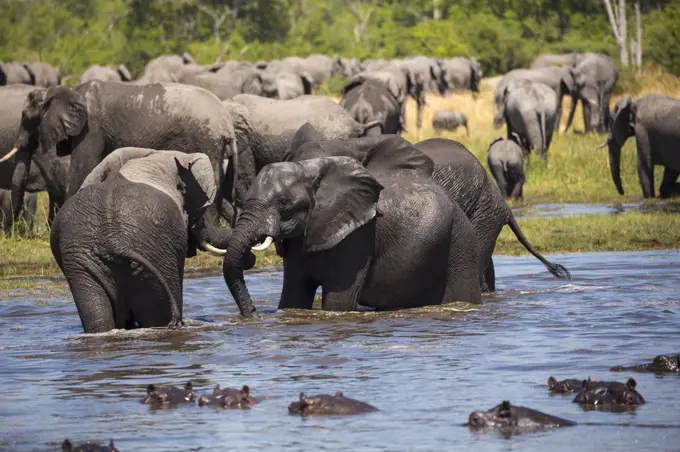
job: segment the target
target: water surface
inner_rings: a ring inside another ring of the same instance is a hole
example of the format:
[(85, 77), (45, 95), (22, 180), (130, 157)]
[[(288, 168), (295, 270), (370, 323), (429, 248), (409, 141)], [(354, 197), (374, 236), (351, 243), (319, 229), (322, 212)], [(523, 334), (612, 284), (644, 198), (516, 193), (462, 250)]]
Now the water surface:
[[(574, 279), (569, 283), (552, 277), (535, 259), (527, 257), (495, 257), (499, 293), (486, 298), (483, 306), (457, 305), (387, 313), (274, 312), (283, 276), (278, 271), (250, 274), (246, 280), (262, 314), (258, 320), (241, 320), (220, 276), (189, 279), (185, 285), (185, 313), (189, 326), (179, 331), (152, 330), (83, 335), (76, 310), (68, 294), (35, 295), (15, 290), (0, 306), (0, 379), (4, 389), (0, 406), (0, 451), (58, 450), (65, 436), (75, 441), (114, 439), (120, 451), (319, 450), (381, 451), (502, 450), (544, 451), (599, 450), (677, 450), (680, 443), (679, 377), (608, 372), (611, 365), (646, 362), (659, 353), (680, 353), (680, 294), (678, 290), (680, 252), (648, 252), (571, 254), (551, 257), (569, 268)], [(584, 411), (567, 396), (549, 396), (546, 383), (550, 374), (562, 378), (624, 379), (633, 375), (647, 403), (629, 414)], [(191, 378), (199, 392), (209, 392), (214, 384), (234, 387), (249, 384), (254, 395), (268, 398), (249, 411), (229, 411), (192, 407), (155, 411), (139, 404), (148, 383), (182, 385)], [(477, 434), (462, 425), (471, 411), (490, 408), (505, 399), (581, 423), (574, 427), (505, 438), (498, 433)], [(381, 412), (348, 418), (306, 419), (288, 416), (286, 406), (301, 393), (331, 393), (339, 390), (379, 407)]]

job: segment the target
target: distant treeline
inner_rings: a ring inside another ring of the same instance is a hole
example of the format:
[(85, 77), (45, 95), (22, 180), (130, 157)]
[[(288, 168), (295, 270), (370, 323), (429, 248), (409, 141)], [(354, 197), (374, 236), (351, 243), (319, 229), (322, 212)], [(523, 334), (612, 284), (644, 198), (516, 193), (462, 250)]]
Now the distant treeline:
[[(608, 54), (617, 59), (618, 52), (602, 0), (0, 0), (0, 61), (44, 60), (62, 69), (63, 74), (77, 76), (92, 64), (126, 64), (138, 77), (146, 62), (158, 55), (189, 52), (202, 64), (211, 63), (217, 59), (254, 61), (277, 59), (292, 55), (305, 56), (316, 53), (361, 58), (394, 58), (418, 55), (438, 57), (475, 56), (480, 62), (485, 75), (502, 74), (514, 68), (526, 66), (540, 53), (557, 53), (590, 51)], [(640, 2), (643, 24), (643, 65), (651, 63), (675, 74), (680, 73), (680, 0), (644, 0)], [(631, 16), (634, 2), (628, 1)], [(632, 32), (633, 20), (628, 20)]]

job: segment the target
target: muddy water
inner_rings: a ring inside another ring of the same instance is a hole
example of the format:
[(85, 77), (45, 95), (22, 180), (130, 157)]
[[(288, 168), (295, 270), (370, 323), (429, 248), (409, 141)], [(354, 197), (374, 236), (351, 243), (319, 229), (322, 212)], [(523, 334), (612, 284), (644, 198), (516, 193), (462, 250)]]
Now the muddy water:
[(513, 207), (513, 213), (520, 218), (553, 217), (567, 217), (583, 215), (604, 214), (617, 214), (629, 212), (655, 213), (657, 212), (680, 213), (680, 203), (672, 201), (656, 201), (645, 203), (601, 204), (581, 204), (577, 203), (561, 204), (539, 204)]
[[(34, 296), (16, 292), (0, 304), (0, 451), (56, 450), (65, 436), (75, 440), (114, 438), (121, 451), (317, 450), (386, 451), (494, 450), (677, 450), (680, 442), (679, 376), (634, 375), (647, 403), (631, 413), (586, 412), (567, 397), (549, 395), (545, 384), (549, 376), (625, 380), (630, 374), (608, 372), (610, 365), (649, 361), (656, 353), (680, 353), (680, 252), (572, 254), (553, 258), (569, 267), (575, 279), (568, 283), (553, 278), (532, 258), (497, 257), (498, 286), (503, 290), (480, 306), (458, 305), (389, 313), (274, 312), (282, 278), (278, 271), (250, 274), (247, 281), (262, 313), (258, 320), (241, 321), (220, 277), (186, 280), (185, 311), (189, 326), (179, 331), (152, 330), (83, 336), (75, 307), (67, 295)], [(254, 394), (268, 398), (249, 411), (228, 411), (188, 407), (153, 412), (138, 403), (148, 383), (182, 384), (191, 378), (199, 391), (208, 391), (216, 383), (226, 386), (250, 385)], [(505, 399), (582, 423), (574, 427), (505, 438), (496, 433), (475, 434), (462, 425), (471, 411), (490, 408)], [(288, 416), (286, 406), (302, 391), (312, 393), (340, 391), (378, 406), (381, 412), (348, 418), (304, 419)]]

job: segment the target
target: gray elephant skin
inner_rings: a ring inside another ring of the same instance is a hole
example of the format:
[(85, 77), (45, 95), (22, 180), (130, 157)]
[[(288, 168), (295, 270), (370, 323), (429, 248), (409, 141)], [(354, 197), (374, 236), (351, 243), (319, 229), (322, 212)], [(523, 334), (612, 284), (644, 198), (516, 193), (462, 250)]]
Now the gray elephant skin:
[(120, 65), (116, 67), (112, 66), (107, 66), (93, 65), (86, 70), (80, 77), (80, 84), (94, 80), (128, 82), (133, 80), (128, 68), (124, 65)]
[[(607, 133), (611, 124), (611, 116), (609, 106), (612, 94), (618, 78), (618, 72), (612, 59), (605, 55), (594, 53), (586, 53), (581, 55), (576, 66), (570, 69), (574, 80), (574, 97), (578, 99), (582, 105), (585, 131), (590, 132)], [(576, 107), (576, 101), (572, 103), (565, 131), (569, 129), (572, 124)]]
[(182, 324), (182, 283), (185, 259), (189, 251), (189, 232), (215, 197), (217, 191), (211, 161), (206, 154), (134, 148), (121, 148), (108, 155), (89, 175), (78, 192), (65, 203), (53, 223), (50, 240), (52, 253), (69, 284), (85, 333), (105, 332), (115, 328), (178, 326)]
[[(0, 189), (0, 228), (6, 233), (10, 231), (13, 225), (14, 211), (11, 202), (11, 191), (6, 189)], [(34, 219), (37, 208), (37, 193), (28, 193), (24, 200), (20, 220), (26, 226), (27, 230), (32, 231), (34, 224)]]
[[(31, 167), (31, 157), (56, 146), (58, 155), (71, 155), (68, 179), (67, 198), (76, 193), (91, 170), (115, 149), (131, 146), (191, 152), (198, 148), (210, 157), (219, 187), (216, 205), (220, 210), (223, 198), (233, 203), (233, 195), (237, 154), (232, 121), (228, 111), (214, 95), (200, 88), (177, 84), (157, 84), (137, 85), (112, 82), (91, 81), (74, 88), (58, 87), (31, 93), (22, 113), (24, 118), (17, 140), (18, 155), (12, 182), (12, 198), (22, 201)], [(219, 238), (205, 239), (223, 249), (227, 245)], [(214, 221), (214, 213), (209, 218)]]
[(253, 95), (243, 94), (223, 103), (233, 119), (239, 153), (238, 177), (236, 184), (236, 194), (237, 206), (242, 206), (252, 183), (259, 171), (268, 164), (283, 161), (297, 131), (303, 124), (310, 122), (322, 135), (323, 139), (342, 139), (363, 136), (375, 128), (380, 128), (379, 121), (367, 124), (359, 124), (340, 106), (332, 100), (322, 96), (305, 95), (291, 100), (276, 100)]
[(33, 75), (35, 80), (33, 84), (47, 88), (60, 85), (61, 83), (61, 77), (60, 70), (45, 62), (38, 61), (40, 62), (31, 62), (25, 63), (25, 65)]
[[(12, 181), (14, 170), (18, 157), (13, 157), (9, 155), (18, 136), (21, 128), (21, 112), (28, 97), (34, 91), (39, 95), (46, 90), (27, 85), (18, 84), (0, 87), (0, 159), (9, 159), (0, 163), (0, 189), (8, 190), (12, 188)], [(36, 153), (32, 159), (33, 164), (26, 177), (26, 190), (31, 194), (47, 190), (49, 197), (49, 206), (48, 221), (50, 225), (56, 212), (66, 199), (66, 186), (70, 157), (57, 157), (56, 150), (53, 146), (46, 153)], [(10, 230), (12, 218), (19, 218), (20, 212), (24, 202), (17, 197), (14, 202), (8, 201), (8, 206), (18, 206), (14, 211), (13, 215), (5, 216), (5, 221), (11, 222), (4, 227), (5, 231)]]
[(580, 59), (582, 54), (578, 53), (568, 53), (566, 54), (541, 54), (531, 63), (531, 69), (536, 69), (553, 66), (568, 66), (575, 67)]
[(368, 79), (364, 81), (352, 81), (345, 85), (343, 95), (339, 104), (346, 110), (354, 120), (361, 124), (366, 124), (379, 121), (381, 128), (374, 128), (368, 133), (381, 134), (400, 134), (403, 129), (401, 113), (401, 108), (397, 99), (383, 82), (378, 80)]
[(479, 63), (475, 58), (454, 57), (454, 58), (443, 60), (441, 64), (443, 69), (446, 82), (446, 88), (450, 91), (470, 91), (477, 94), (480, 90), (481, 79), (484, 74)]
[(525, 180), (523, 152), (518, 139), (511, 139), (499, 137), (492, 142), (488, 150), (487, 159), (488, 166), (501, 192), (506, 199), (521, 199), (523, 196), (523, 187)]
[(264, 168), (257, 177), (233, 234), (223, 266), (225, 280), (243, 315), (250, 315), (255, 309), (244, 281), (239, 262), (244, 252), (267, 236), (263, 247), (274, 241), (284, 262), (284, 279), (279, 308), (311, 309), (317, 287), (322, 286), (322, 305), (325, 310), (344, 311), (355, 310), (359, 305), (382, 309), (396, 309), (439, 304), (449, 301), (481, 302), (481, 295), (477, 275), (477, 250), (472, 226), (458, 206), (450, 202), (446, 193), (431, 177), (432, 161), (400, 137), (392, 136), (385, 139), (381, 136), (342, 141), (306, 142), (300, 147), (296, 159), (315, 153), (320, 144), (334, 149), (320, 151), (335, 154), (355, 153), (365, 143), (370, 143), (363, 165), (352, 157), (328, 157), (273, 164)]
[(680, 195), (680, 187), (677, 181), (680, 170), (680, 100), (660, 94), (650, 94), (637, 99), (626, 96), (617, 102), (614, 109), (614, 117), (608, 141), (610, 164), (612, 178), (619, 194), (624, 194), (620, 173), (620, 163), (621, 149), (628, 137), (635, 135), (637, 148), (637, 166), (640, 185), (645, 198), (655, 197), (654, 176), (654, 165), (660, 165), (664, 167), (663, 179), (660, 188), (660, 196), (664, 198)]
[(17, 62), (0, 62), (0, 85), (24, 84), (27, 85), (35, 85), (35, 76), (26, 64)]
[(451, 201), (458, 204), (472, 223), (476, 234), (480, 259), (479, 277), (482, 291), (495, 292), (495, 275), (492, 257), (497, 239), (504, 225), (508, 225), (514, 234), (527, 251), (539, 259), (554, 276), (562, 278), (570, 278), (570, 274), (563, 266), (548, 261), (534, 248), (524, 235), (499, 189), (490, 179), (487, 172), (476, 157), (464, 145), (452, 140), (436, 138), (416, 143), (416, 147), (433, 160), (435, 164), (433, 178), (445, 188)]
[(455, 131), (458, 127), (462, 126), (466, 129), (466, 133), (469, 137), (468, 120), (464, 113), (456, 110), (437, 110), (433, 116), (432, 122), (432, 126), (435, 131), (439, 133), (442, 130)]
[(528, 152), (532, 149), (536, 151), (539, 157), (546, 158), (558, 117), (558, 98), (554, 91), (545, 84), (526, 80), (512, 80), (505, 89), (503, 97), (505, 101), (503, 108), (503, 112), (507, 127), (507, 133), (510, 138), (514, 133), (519, 137), (523, 148)]
[(177, 74), (185, 65), (195, 64), (194, 58), (186, 52), (182, 55), (162, 55), (152, 60), (146, 65), (142, 76), (139, 81), (142, 83), (169, 82), (178, 82)]

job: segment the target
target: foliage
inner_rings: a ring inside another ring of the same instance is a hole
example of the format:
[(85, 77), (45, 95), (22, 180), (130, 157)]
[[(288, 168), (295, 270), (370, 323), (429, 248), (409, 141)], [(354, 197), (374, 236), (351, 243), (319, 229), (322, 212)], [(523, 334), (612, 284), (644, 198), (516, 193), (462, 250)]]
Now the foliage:
[[(201, 63), (212, 63), (224, 47), (224, 58), (257, 61), (318, 53), (363, 58), (391, 58), (422, 54), (440, 57), (475, 56), (481, 61), (485, 74), (492, 76), (528, 64), (540, 52), (595, 51), (616, 55), (616, 46), (601, 0), (0, 0), (0, 60), (43, 60), (62, 68), (64, 73), (76, 79), (90, 64), (126, 64), (139, 77), (146, 62), (158, 55), (188, 51)], [(644, 19), (644, 55), (655, 64), (676, 73), (680, 72), (680, 7), (677, 0), (647, 0), (642, 3)]]

